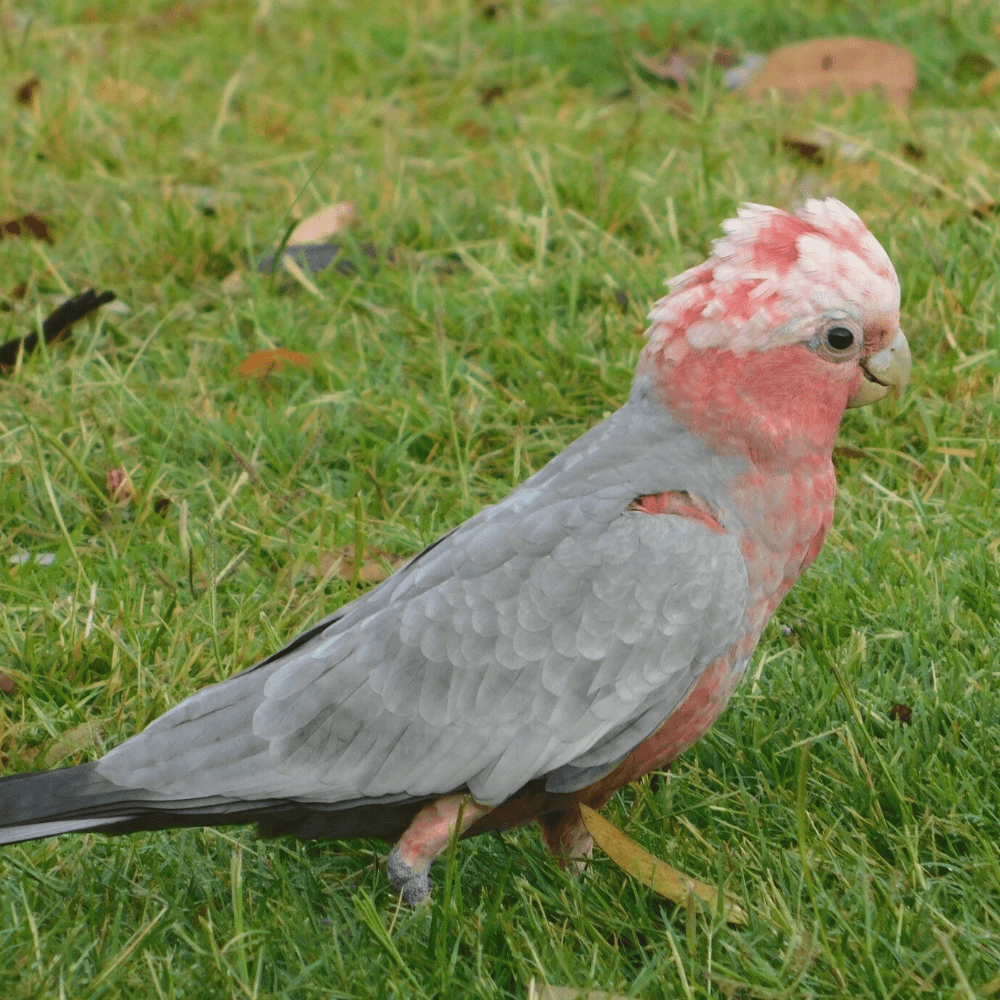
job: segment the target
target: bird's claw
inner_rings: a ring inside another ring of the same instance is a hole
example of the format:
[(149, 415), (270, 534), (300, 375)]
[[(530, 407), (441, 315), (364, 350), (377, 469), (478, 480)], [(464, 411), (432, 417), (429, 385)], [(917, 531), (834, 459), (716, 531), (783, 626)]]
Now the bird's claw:
[(394, 890), (402, 895), (405, 902), (411, 906), (415, 906), (429, 895), (431, 886), (429, 875), (430, 864), (418, 871), (410, 867), (400, 854), (398, 845), (393, 847), (387, 858), (386, 865), (387, 874)]

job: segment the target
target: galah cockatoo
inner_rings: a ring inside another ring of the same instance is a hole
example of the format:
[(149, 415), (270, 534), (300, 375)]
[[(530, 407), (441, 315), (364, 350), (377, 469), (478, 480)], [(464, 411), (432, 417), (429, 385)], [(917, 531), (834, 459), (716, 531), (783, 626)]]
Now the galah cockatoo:
[(592, 847), (578, 804), (598, 809), (620, 787), (669, 762), (703, 735), (725, 707), (779, 601), (818, 554), (832, 518), (836, 486), (831, 450), (845, 408), (870, 403), (906, 385), (911, 357), (899, 323), (900, 286), (889, 257), (853, 211), (834, 199), (808, 201), (795, 214), (748, 203), (725, 225), (709, 260), (679, 275), (654, 309), (629, 400), (510, 494), (445, 535), (387, 580), (321, 621), (259, 665), (196, 693), (96, 762), (0, 779), (0, 844), (87, 830), (116, 833), (172, 827), (257, 822), (261, 836), (292, 834), (305, 838), (377, 837), (394, 843), (386, 865), (392, 884), (411, 903), (428, 894), (430, 865), (456, 831), (465, 837), (538, 820), (549, 849), (561, 859), (579, 858)]

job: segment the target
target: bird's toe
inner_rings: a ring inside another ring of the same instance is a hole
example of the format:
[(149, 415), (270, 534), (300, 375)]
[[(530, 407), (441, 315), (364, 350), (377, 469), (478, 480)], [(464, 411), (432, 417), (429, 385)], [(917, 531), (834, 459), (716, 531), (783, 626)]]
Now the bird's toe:
[(429, 875), (429, 864), (421, 870), (415, 870), (404, 860), (399, 851), (398, 845), (393, 847), (387, 858), (386, 865), (387, 874), (394, 890), (402, 895), (405, 902), (411, 906), (415, 906), (429, 895), (431, 886)]

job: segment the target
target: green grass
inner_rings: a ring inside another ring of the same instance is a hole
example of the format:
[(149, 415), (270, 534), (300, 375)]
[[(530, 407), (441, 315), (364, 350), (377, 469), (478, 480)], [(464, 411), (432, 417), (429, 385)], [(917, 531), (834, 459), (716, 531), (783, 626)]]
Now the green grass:
[[(0, 852), (0, 997), (524, 997), (529, 978), (649, 998), (977, 998), (1000, 993), (1000, 741), (997, 468), (1000, 272), (996, 214), (970, 209), (998, 197), (998, 92), (982, 97), (962, 58), (971, 50), (1000, 63), (995, 7), (985, 3), (600, 4), (474, 3), (132, 3), (45, 0), (27, 32), (0, 5), (0, 203), (4, 216), (34, 210), (52, 223), (53, 244), (0, 239), (0, 340), (24, 334), (71, 290), (113, 288), (132, 311), (80, 322), (71, 341), (36, 353), (0, 382), (0, 668), (18, 687), (0, 698), (0, 749), (8, 771), (34, 767), (60, 733), (97, 720), (101, 738), (72, 760), (92, 759), (195, 689), (245, 668), (349, 597), (350, 583), (318, 574), (321, 554), (355, 540), (405, 556), (505, 493), (626, 397), (647, 308), (668, 276), (698, 261), (741, 199), (786, 205), (812, 194), (835, 194), (859, 211), (893, 256), (903, 284), (903, 319), (915, 356), (913, 385), (901, 402), (849, 414), (840, 432), (838, 517), (820, 559), (783, 604), (727, 714), (665, 777), (623, 790), (606, 813), (655, 854), (748, 900), (753, 921), (737, 931), (709, 912), (664, 904), (600, 856), (579, 880), (553, 866), (532, 829), (461, 844), (450, 863), (437, 865), (434, 901), (414, 912), (398, 909), (371, 843), (256, 842), (249, 828), (47, 840)], [(680, 109), (675, 91), (635, 75), (632, 53), (670, 45), (751, 49), (842, 32), (906, 43), (916, 55), (921, 83), (906, 114), (865, 95), (852, 102), (750, 103), (720, 89), (721, 70), (705, 70)], [(357, 240), (397, 249), (398, 264), (316, 276), (321, 299), (261, 276), (228, 298), (219, 279), (281, 239), (292, 217), (345, 198), (358, 204)], [(870, 148), (863, 162), (803, 163), (780, 144), (821, 123)], [(234, 370), (249, 353), (275, 346), (312, 353), (317, 363), (246, 382)], [(124, 465), (138, 498), (122, 505), (106, 498), (107, 472)], [(177, 185), (211, 185), (218, 211), (206, 216)], [(41, 80), (36, 108), (14, 105), (11, 93), (33, 73)], [(8, 564), (18, 551), (56, 553), (54, 565)], [(912, 725), (890, 719), (895, 703), (912, 707)]]

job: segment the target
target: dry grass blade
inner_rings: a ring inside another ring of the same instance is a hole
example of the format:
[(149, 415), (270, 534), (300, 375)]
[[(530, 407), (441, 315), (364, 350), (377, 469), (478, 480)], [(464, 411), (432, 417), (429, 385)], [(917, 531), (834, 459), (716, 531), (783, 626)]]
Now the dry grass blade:
[[(691, 893), (715, 908), (719, 897), (717, 889), (680, 872), (651, 854), (594, 810), (581, 803), (580, 808), (585, 824), (595, 843), (623, 870), (665, 898), (679, 904), (684, 903)], [(728, 896), (723, 904), (727, 923), (742, 925), (747, 924), (747, 914), (741, 903)]]

